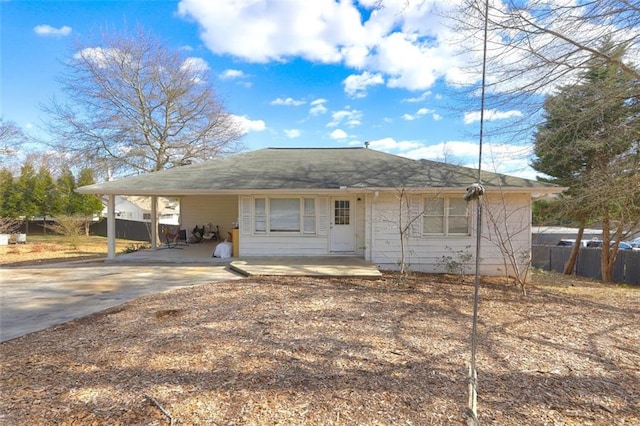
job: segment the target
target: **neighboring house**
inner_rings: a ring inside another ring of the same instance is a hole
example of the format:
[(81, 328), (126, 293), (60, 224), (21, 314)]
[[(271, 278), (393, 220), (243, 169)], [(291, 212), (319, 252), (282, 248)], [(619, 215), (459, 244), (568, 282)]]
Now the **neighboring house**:
[[(120, 219), (142, 222), (151, 222), (151, 199), (147, 196), (123, 196), (119, 195), (115, 197), (115, 209), (114, 214), (115, 218)], [(179, 225), (179, 204), (168, 198), (158, 198), (158, 203), (159, 223), (170, 225)], [(108, 201), (103, 199), (104, 208), (102, 213), (102, 217), (107, 217), (107, 207)]]
[[(401, 256), (400, 229), (406, 229), (405, 260), (412, 271), (443, 272), (442, 257), (464, 251), (475, 252), (477, 200), (467, 203), (463, 198), (469, 185), (477, 181), (477, 170), (426, 160), (414, 160), (365, 148), (268, 148), (205, 162), (78, 188), (78, 192), (109, 195), (111, 200), (117, 195), (134, 195), (160, 197), (180, 197), (181, 227), (188, 229), (208, 223), (219, 226), (222, 236), (239, 226), (239, 256), (312, 256), (353, 255), (375, 263), (382, 269), (397, 269)], [(489, 275), (505, 275), (505, 261), (498, 247), (504, 235), (510, 235), (510, 245), (527, 257), (531, 249), (531, 199), (560, 192), (562, 188), (545, 183), (483, 171), (482, 182), (485, 187), (481, 258), (481, 273)]]

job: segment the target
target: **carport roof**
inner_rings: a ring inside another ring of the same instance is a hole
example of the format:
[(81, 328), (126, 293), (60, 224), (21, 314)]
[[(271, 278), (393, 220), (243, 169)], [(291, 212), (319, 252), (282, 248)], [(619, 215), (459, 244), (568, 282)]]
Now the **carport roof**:
[[(177, 195), (259, 191), (332, 190), (340, 189), (371, 190), (398, 189), (457, 188), (464, 189), (477, 180), (477, 169), (426, 160), (415, 160), (365, 148), (266, 148), (195, 164), (120, 179), (77, 188), (80, 193), (124, 195)], [(483, 172), (483, 183), (484, 187), (499, 186), (506, 190), (521, 192), (533, 192), (556, 193), (563, 189), (554, 185), (507, 175)]]

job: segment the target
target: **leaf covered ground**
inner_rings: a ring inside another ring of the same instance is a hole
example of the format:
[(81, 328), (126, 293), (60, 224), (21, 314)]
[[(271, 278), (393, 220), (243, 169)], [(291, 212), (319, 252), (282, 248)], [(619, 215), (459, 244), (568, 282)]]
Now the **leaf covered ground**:
[[(378, 280), (262, 277), (194, 287), (146, 297), (84, 318), (0, 344), (0, 425), (165, 425), (172, 420), (175, 425), (389, 425), (466, 424), (473, 284), (450, 276), (414, 275), (403, 281), (391, 273)], [(540, 273), (525, 297), (515, 287), (494, 281), (483, 281), (480, 293), (478, 352), (479, 416), (482, 424), (513, 425), (631, 425), (640, 423), (640, 289), (614, 286)]]

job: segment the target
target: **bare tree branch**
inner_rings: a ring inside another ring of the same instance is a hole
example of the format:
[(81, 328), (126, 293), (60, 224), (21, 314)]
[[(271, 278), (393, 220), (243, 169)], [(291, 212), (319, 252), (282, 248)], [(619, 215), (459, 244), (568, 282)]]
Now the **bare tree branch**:
[(201, 58), (186, 58), (178, 51), (172, 51), (150, 34), (139, 29), (131, 36), (103, 33), (98, 45), (76, 44), (74, 54), (66, 63), (65, 73), (60, 78), (67, 99), (64, 103), (54, 100), (42, 108), (53, 117), (48, 129), (57, 136), (56, 148), (82, 157), (109, 162), (110, 167), (126, 171), (147, 172), (212, 158), (237, 151), (242, 131), (217, 98), (209, 78), (209, 68)]

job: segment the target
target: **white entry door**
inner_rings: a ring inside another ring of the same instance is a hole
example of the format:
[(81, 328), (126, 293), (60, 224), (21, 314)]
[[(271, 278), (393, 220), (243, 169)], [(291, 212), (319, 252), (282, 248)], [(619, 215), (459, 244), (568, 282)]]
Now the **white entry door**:
[(346, 198), (332, 198), (331, 228), (330, 237), (330, 252), (354, 252), (355, 240), (355, 231), (353, 209), (353, 203), (352, 199)]

